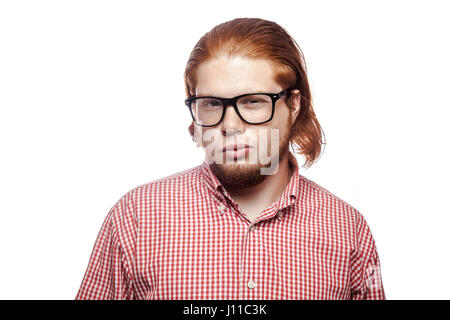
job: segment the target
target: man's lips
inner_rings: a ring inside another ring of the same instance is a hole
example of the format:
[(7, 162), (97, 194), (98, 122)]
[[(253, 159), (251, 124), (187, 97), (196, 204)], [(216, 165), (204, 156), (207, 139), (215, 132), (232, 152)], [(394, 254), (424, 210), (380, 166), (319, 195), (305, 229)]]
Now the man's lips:
[(249, 145), (245, 144), (232, 144), (225, 146), (222, 151), (224, 152), (227, 151), (233, 151), (246, 148), (250, 148)]
[(231, 144), (224, 147), (223, 150), (224, 155), (228, 158), (240, 159), (245, 157), (249, 152), (250, 146), (246, 144)]

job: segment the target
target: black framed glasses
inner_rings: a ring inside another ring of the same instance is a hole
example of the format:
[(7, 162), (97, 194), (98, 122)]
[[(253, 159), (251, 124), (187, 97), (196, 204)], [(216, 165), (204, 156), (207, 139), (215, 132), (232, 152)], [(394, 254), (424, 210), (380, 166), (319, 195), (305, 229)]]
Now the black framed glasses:
[(262, 124), (271, 121), (273, 117), (276, 101), (287, 94), (291, 88), (288, 88), (278, 93), (249, 93), (230, 98), (223, 98), (211, 96), (189, 97), (184, 101), (187, 106), (195, 123), (200, 126), (205, 127), (210, 127), (218, 125), (224, 119), (225, 111), (227, 106), (233, 106), (240, 119), (249, 124)]

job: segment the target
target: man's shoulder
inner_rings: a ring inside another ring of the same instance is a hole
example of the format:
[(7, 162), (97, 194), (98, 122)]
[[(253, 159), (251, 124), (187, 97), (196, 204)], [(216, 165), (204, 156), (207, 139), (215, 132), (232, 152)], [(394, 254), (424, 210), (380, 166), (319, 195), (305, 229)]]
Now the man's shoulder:
[(199, 192), (194, 189), (201, 184), (201, 165), (197, 165), (197, 166), (181, 171), (172, 174), (134, 187), (123, 194), (114, 205), (112, 209), (118, 212), (122, 212), (126, 211), (133, 212), (139, 211), (147, 207), (152, 206), (164, 198), (173, 199), (181, 195), (186, 195), (192, 192)]
[(300, 198), (308, 204), (311, 205), (318, 205), (323, 206), (324, 209), (330, 209), (336, 213), (343, 213), (351, 216), (355, 218), (361, 216), (361, 213), (353, 206), (344, 200), (321, 185), (314, 181), (302, 175), (299, 175), (301, 188), (301, 193)]
[(177, 203), (177, 197), (181, 197), (184, 201), (188, 201), (188, 194), (202, 191), (195, 188), (201, 184), (201, 165), (190, 168), (137, 186), (124, 193), (114, 204), (110, 209), (106, 219), (111, 222), (119, 229), (125, 228), (131, 230), (139, 222), (139, 217), (143, 214), (147, 214), (151, 211), (164, 210), (171, 207), (171, 203)]
[(190, 188), (194, 185), (200, 184), (201, 179), (201, 165), (197, 165), (188, 169), (174, 173), (170, 175), (162, 177), (158, 179), (145, 183), (135, 187), (129, 191), (129, 193), (138, 194), (146, 193), (151, 192), (158, 192), (169, 191), (173, 193), (181, 189)]

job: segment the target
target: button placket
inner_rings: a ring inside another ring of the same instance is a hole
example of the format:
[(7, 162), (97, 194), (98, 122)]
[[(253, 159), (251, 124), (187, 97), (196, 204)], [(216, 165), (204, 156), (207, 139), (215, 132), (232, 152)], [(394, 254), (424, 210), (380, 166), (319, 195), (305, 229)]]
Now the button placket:
[[(256, 285), (256, 283), (251, 279), (249, 279), (247, 283), (248, 290), (249, 289), (254, 289)], [(248, 227), (248, 233), (253, 233), (255, 231), (256, 227), (256, 226), (257, 225), (253, 224)], [(249, 238), (248, 238), (249, 240), (251, 239)]]

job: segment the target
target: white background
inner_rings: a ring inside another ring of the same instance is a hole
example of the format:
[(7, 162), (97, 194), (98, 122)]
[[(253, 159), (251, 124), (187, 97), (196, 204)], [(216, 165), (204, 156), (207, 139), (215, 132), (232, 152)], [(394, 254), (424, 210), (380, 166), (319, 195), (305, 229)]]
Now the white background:
[(94, 1), (0, 1), (0, 299), (73, 299), (81, 283), (97, 234), (108, 211), (121, 196), (134, 187), (200, 164), (203, 158), (202, 150), (194, 146), (186, 129), (192, 120), (183, 102), (185, 98), (183, 74), (187, 58), (198, 39), (215, 25), (237, 17), (259, 17), (280, 23), (296, 40), (305, 54), (316, 114), (325, 132), (327, 145), (319, 161), (311, 169), (300, 168), (300, 173), (321, 185), (359, 210), (369, 223), (379, 252), (387, 299), (449, 299), (450, 273), (450, 208), (448, 203), (450, 171), (449, 133), (450, 109), (449, 87), (450, 57), (448, 8), (445, 1)]

